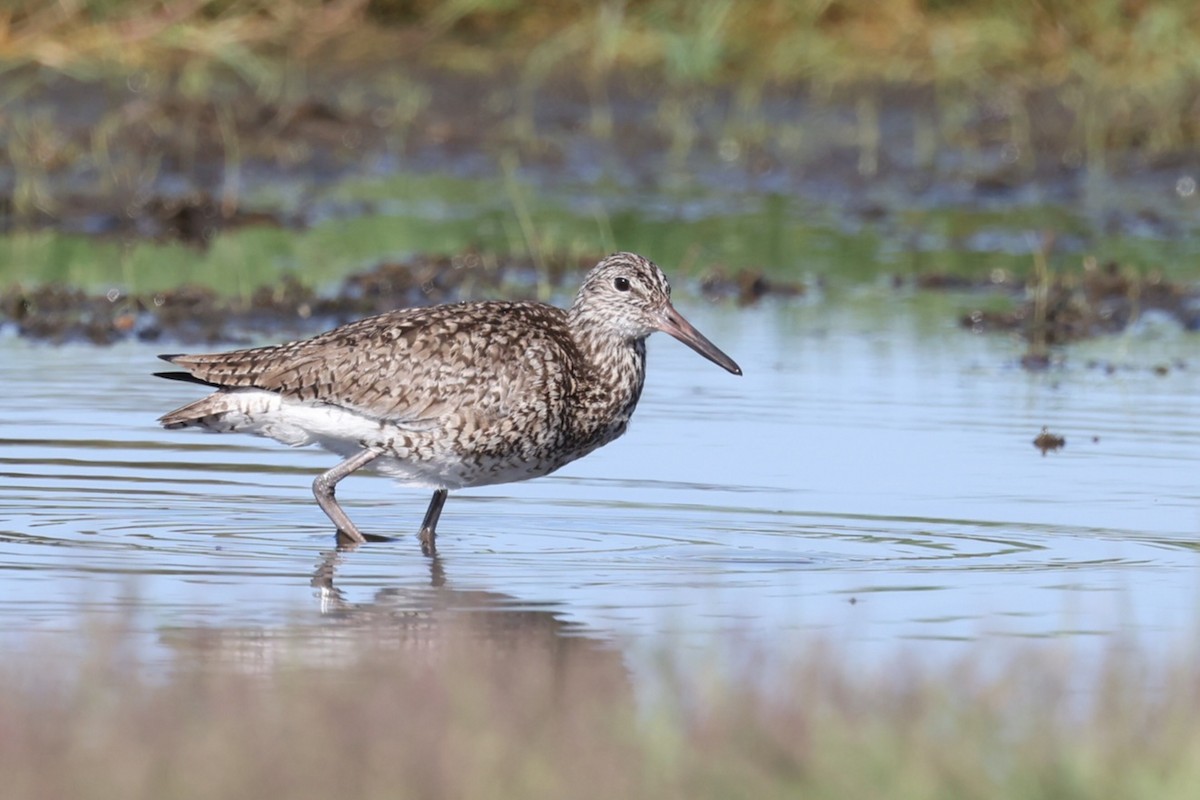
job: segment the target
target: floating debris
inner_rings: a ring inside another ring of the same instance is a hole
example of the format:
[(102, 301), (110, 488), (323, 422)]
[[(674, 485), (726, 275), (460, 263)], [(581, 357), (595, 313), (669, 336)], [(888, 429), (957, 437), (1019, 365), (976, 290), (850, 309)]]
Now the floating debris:
[(1186, 359), (1178, 358), (1170, 362), (1159, 362), (1151, 364), (1116, 363), (1111, 361), (1093, 358), (1087, 360), (1084, 365), (1087, 369), (1100, 371), (1107, 375), (1121, 374), (1150, 374), (1160, 377), (1165, 377), (1174, 372), (1184, 372), (1190, 367)]
[(1040, 450), (1043, 456), (1052, 451), (1056, 451), (1065, 447), (1066, 441), (1064, 437), (1050, 432), (1047, 427), (1043, 427), (1042, 431), (1033, 441), (1034, 446)]
[(1023, 368), (1032, 372), (1038, 372), (1047, 370), (1056, 364), (1056, 363), (1049, 353), (1024, 353), (1020, 359), (1020, 363)]

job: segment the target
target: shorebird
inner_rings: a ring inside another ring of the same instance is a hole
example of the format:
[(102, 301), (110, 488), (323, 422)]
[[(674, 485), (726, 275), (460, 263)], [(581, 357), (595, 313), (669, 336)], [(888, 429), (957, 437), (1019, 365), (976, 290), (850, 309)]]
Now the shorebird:
[(159, 356), (186, 372), (159, 372), (157, 376), (201, 384), (217, 391), (159, 418), (167, 429), (194, 427), (214, 432), (246, 432), (294, 446), (316, 444), (345, 459), (313, 481), (314, 498), (342, 536), (355, 544), (368, 541), (334, 498), (337, 482), (368, 465), (406, 485), (435, 490), (419, 531), (422, 551), (433, 555), (438, 520), (449, 491), (542, 477), (620, 437), (626, 430), (645, 383), (646, 338), (655, 331), (666, 332), (733, 374), (741, 375), (740, 367), (682, 317), (670, 303), (670, 284), (652, 261), (628, 252), (605, 257), (586, 276), (569, 310), (534, 302), (483, 301), (396, 310), (350, 323), (305, 340), (215, 354)]

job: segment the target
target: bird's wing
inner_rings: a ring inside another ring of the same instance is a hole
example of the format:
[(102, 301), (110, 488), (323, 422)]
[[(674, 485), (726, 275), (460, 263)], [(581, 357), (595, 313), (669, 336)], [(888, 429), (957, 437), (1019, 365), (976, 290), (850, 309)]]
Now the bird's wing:
[(568, 377), (561, 374), (574, 345), (562, 310), (537, 303), (463, 303), (420, 309), (404, 309), (353, 322), (307, 340), (216, 354), (162, 356), (168, 361), (187, 370), (192, 380), (221, 388), (259, 388), (304, 402), (326, 403), (349, 408), (372, 417), (401, 423), (432, 419), (452, 410), (468, 409), (480, 417), (503, 416), (507, 407), (532, 393), (557, 390)]

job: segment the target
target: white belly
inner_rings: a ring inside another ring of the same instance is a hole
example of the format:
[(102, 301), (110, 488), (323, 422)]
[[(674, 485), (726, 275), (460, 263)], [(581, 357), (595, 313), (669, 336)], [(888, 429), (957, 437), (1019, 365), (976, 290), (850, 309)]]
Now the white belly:
[(368, 447), (384, 453), (368, 466), (408, 486), (453, 489), (511, 482), (546, 475), (571, 460), (573, 456), (561, 454), (554, 458), (522, 459), (511, 455), (493, 456), (477, 454), (464, 455), (455, 451), (451, 436), (446, 435), (437, 421), (414, 421), (410, 423), (374, 419), (351, 410), (332, 405), (303, 403), (286, 399), (273, 392), (253, 389), (242, 389), (214, 395), (221, 403), (197, 425), (213, 432), (240, 432), (262, 436), (295, 447), (315, 444), (343, 457), (349, 457)]

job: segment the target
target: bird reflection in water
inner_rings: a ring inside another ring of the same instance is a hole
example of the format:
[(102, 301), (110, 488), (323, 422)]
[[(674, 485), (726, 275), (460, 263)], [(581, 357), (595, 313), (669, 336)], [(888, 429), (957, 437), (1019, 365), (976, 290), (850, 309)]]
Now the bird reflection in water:
[(310, 577), (319, 602), (319, 615), (306, 621), (302, 614), (285, 626), (177, 628), (164, 635), (169, 645), (195, 667), (213, 666), (263, 674), (279, 667), (344, 667), (379, 658), (417, 666), (457, 664), (470, 673), (499, 659), (529, 661), (522, 669), (548, 670), (554, 674), (577, 661), (608, 676), (606, 681), (624, 684), (628, 678), (620, 652), (613, 643), (578, 624), (563, 619), (559, 610), (498, 592), (454, 587), (441, 556), (428, 558), (428, 582), (378, 587), (367, 600), (352, 600), (337, 581), (338, 571), (358, 547), (349, 543), (323, 553)]

